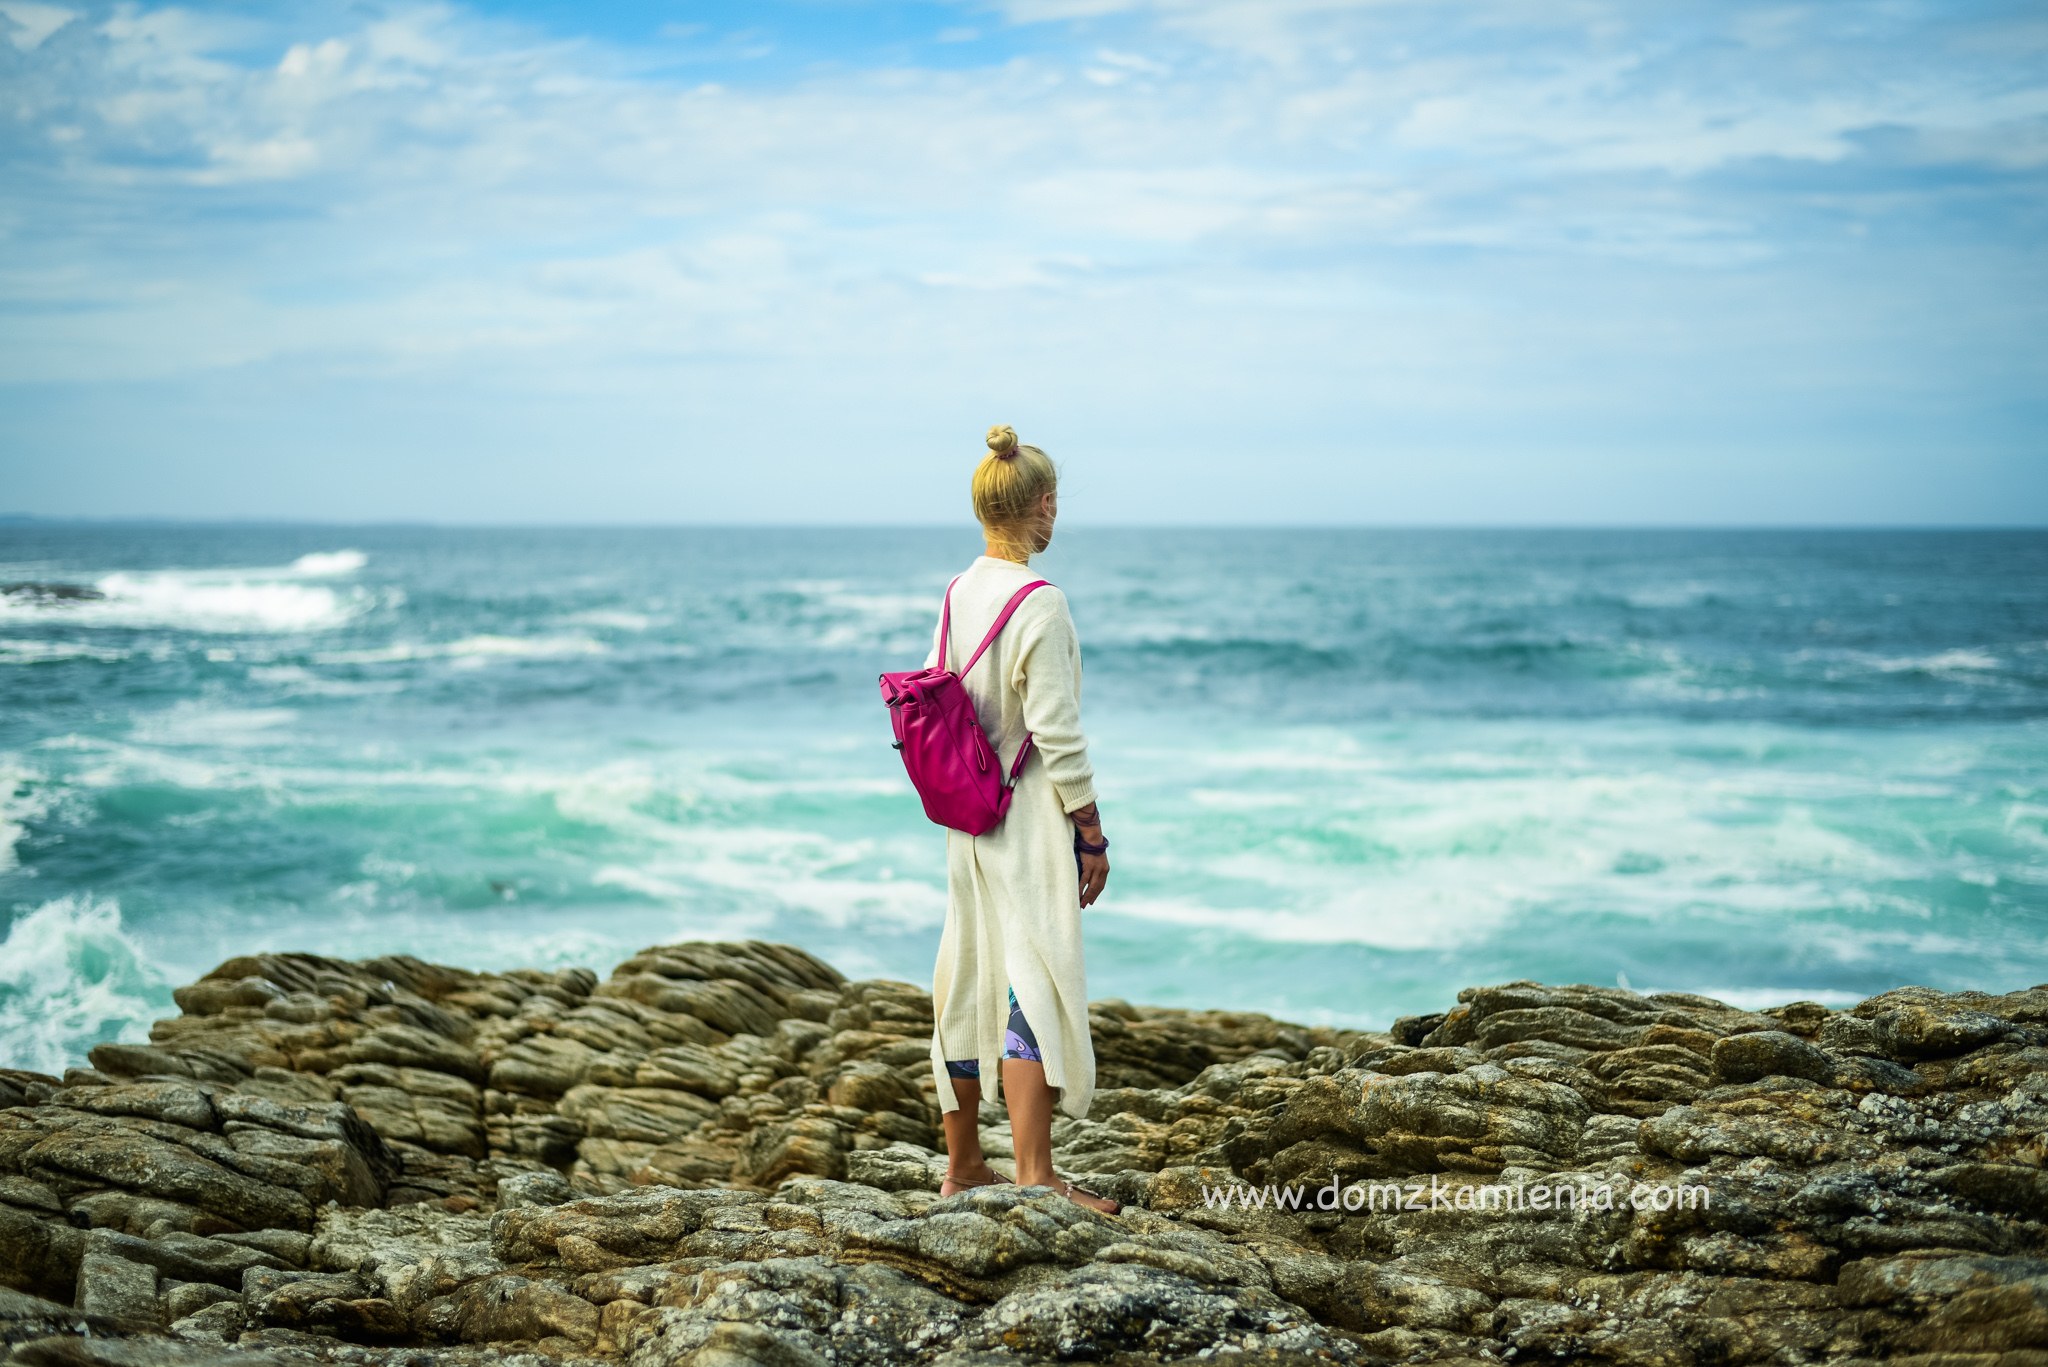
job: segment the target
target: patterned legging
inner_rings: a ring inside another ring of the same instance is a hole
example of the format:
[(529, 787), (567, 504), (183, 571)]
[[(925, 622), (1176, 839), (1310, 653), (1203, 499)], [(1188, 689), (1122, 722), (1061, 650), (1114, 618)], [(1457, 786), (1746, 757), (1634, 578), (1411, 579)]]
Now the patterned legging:
[[(1034, 1034), (1024, 1017), (1012, 987), (1008, 995), (1009, 1015), (1002, 1058), (1013, 1058), (1035, 1061), (1043, 1060)], [(979, 1079), (979, 1059), (947, 1060), (945, 1065), (950, 1078)]]

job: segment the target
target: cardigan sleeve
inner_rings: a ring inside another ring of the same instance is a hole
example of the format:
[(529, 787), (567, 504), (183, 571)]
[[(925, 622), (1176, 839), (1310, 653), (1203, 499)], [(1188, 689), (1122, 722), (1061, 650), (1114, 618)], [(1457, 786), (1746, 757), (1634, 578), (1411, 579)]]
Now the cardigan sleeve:
[(1023, 633), (1010, 680), (1022, 698), (1024, 719), (1065, 812), (1073, 812), (1095, 801), (1092, 767), (1080, 723), (1080, 658), (1078, 638), (1064, 594), (1051, 586), (1031, 597), (1048, 600), (1047, 607), (1031, 615)]

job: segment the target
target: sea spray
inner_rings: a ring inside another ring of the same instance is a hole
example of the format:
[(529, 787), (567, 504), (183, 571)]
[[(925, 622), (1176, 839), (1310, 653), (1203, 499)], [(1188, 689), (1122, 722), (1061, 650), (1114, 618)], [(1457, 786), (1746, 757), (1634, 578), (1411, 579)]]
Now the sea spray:
[[(1441, 1006), (1460, 986), (1523, 977), (1702, 991), (1734, 1001), (1851, 1001), (1909, 980), (1954, 987), (2018, 986), (2048, 978), (2048, 535), (1996, 533), (1124, 532), (1067, 526), (1039, 568), (1068, 592), (1082, 635), (1085, 722), (1116, 851), (1111, 891), (1086, 918), (1090, 996), (1271, 1011), (1298, 1020), (1370, 1026)], [(153, 586), (105, 603), (10, 599), (0, 625), (0, 839), (17, 861), (0, 872), (0, 934), (56, 902), (121, 904), (118, 932), (139, 964), (183, 980), (239, 952), (293, 948), (354, 958), (402, 951), (460, 963), (602, 966), (667, 939), (755, 937), (801, 943), (857, 975), (926, 981), (945, 905), (945, 834), (921, 819), (871, 695), (875, 674), (922, 658), (945, 581), (980, 548), (966, 532), (101, 526), (49, 525), (0, 532), (0, 579)], [(96, 962), (35, 979), (60, 1017), (107, 979)], [(18, 1011), (0, 1026), (0, 1063), (42, 1055), (43, 1014)]]
[(145, 1039), (150, 1022), (165, 1014), (171, 1003), (171, 980), (147, 962), (143, 953), (122, 927), (119, 905), (111, 899), (67, 895), (41, 905), (13, 922), (0, 949), (0, 1041), (5, 1041), (4, 1065), (55, 1074), (79, 1063), (93, 1045), (108, 1040), (135, 1041)]
[(0, 875), (14, 868), (18, 862), (17, 845), (26, 833), (26, 823), (48, 805), (48, 788), (38, 784), (36, 775), (9, 757), (0, 756)]

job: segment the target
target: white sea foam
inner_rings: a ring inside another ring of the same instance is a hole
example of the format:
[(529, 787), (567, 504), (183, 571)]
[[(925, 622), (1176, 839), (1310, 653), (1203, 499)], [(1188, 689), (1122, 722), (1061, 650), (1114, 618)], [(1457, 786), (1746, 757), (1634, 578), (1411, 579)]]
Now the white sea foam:
[(2022, 800), (2011, 801), (2005, 808), (2001, 818), (2001, 827), (2006, 835), (2048, 852), (2048, 804)]
[(892, 649), (909, 649), (920, 638), (928, 639), (935, 626), (941, 593), (868, 592), (853, 589), (843, 580), (796, 580), (779, 586), (801, 595), (830, 617), (811, 641), (819, 649), (835, 650), (885, 645)]
[[(1390, 763), (1388, 756), (1366, 752), (1351, 736), (1332, 733), (1304, 739), (1300, 744), (1233, 744), (1227, 739), (1209, 746), (1201, 758), (1202, 765), (1224, 781), (1241, 780), (1244, 776), (1262, 771), (1276, 773), (1365, 774), (1386, 769)], [(1174, 751), (1158, 754), (1157, 760), (1171, 764)]]
[(1170, 619), (1150, 619), (1134, 617), (1108, 620), (1099, 625), (1090, 623), (1089, 643), (1126, 646), (1169, 646), (1212, 643), (1219, 637), (1215, 629), (1203, 623)]
[(802, 852), (795, 860), (726, 849), (724, 840), (713, 843), (702, 856), (679, 868), (703, 883), (734, 895), (745, 905), (757, 905), (802, 914), (833, 930), (846, 931), (885, 925), (901, 929), (936, 928), (943, 923), (948, 899), (944, 886), (906, 880), (871, 879), (855, 875), (833, 876), (801, 867), (810, 861)]
[(311, 656), (316, 663), (349, 665), (395, 663), (431, 657), (438, 653), (431, 645), (401, 642), (379, 647), (318, 652)]
[[(224, 709), (188, 704), (169, 707), (136, 727), (128, 742), (78, 738), (67, 747), (88, 755), (72, 766), (68, 779), (79, 788), (102, 790), (140, 783), (165, 783), (196, 791), (261, 791), (323, 801), (374, 790), (383, 801), (402, 791), (549, 797), (564, 818), (606, 831), (635, 852), (631, 863), (607, 862), (590, 875), (592, 885), (634, 891), (654, 903), (697, 911), (714, 901), (723, 915), (802, 916), (814, 924), (841, 929), (866, 924), (936, 926), (944, 915), (943, 848), (906, 838), (843, 839), (748, 816), (791, 796), (910, 796), (902, 780), (844, 773), (762, 780), (723, 772), (699, 757), (678, 757), (658, 768), (642, 760), (623, 760), (585, 770), (525, 766), (503, 769), (461, 765), (363, 770), (331, 765), (257, 762), (291, 740), (293, 711), (279, 708)], [(419, 870), (366, 857), (362, 868), (374, 884), (407, 883)], [(928, 868), (928, 879), (897, 878), (897, 868)], [(678, 813), (704, 812), (705, 820), (678, 819)]]
[(587, 610), (566, 615), (561, 620), (569, 624), (606, 629), (643, 632), (651, 627), (656, 619), (649, 614), (620, 610)]
[(591, 881), (594, 886), (621, 888), (655, 900), (681, 902), (690, 896), (692, 889), (684, 882), (660, 877), (650, 873), (643, 868), (614, 865), (608, 865), (600, 868), (592, 874)]
[(1992, 670), (1999, 669), (2001, 662), (1996, 656), (1985, 650), (1961, 648), (1936, 653), (1928, 656), (1883, 658), (1875, 660), (1875, 667), (1881, 671), (1891, 673), (1908, 671), (1934, 673)]
[(291, 564), (290, 570), (299, 575), (309, 577), (327, 577), (351, 574), (363, 568), (367, 562), (367, 555), (360, 550), (344, 549), (330, 552), (313, 552), (301, 556)]
[(437, 659), (450, 659), (459, 668), (477, 668), (496, 660), (521, 659), (555, 659), (607, 654), (611, 648), (587, 635), (575, 634), (550, 636), (518, 637), (484, 633), (445, 642), (398, 642), (381, 647), (321, 652), (312, 657), (317, 664), (381, 664)]
[(356, 615), (362, 606), (326, 587), (244, 578), (209, 580), (185, 574), (120, 574), (103, 577), (97, 585), (107, 596), (101, 602), (83, 605), (85, 619), (109, 625), (165, 625), (201, 631), (244, 632), (286, 632), (319, 630), (339, 625)]
[[(1973, 764), (1968, 739), (1816, 738), (1765, 726), (1680, 731), (1658, 724), (1399, 724), (1374, 731), (1308, 727), (1205, 736), (1199, 745), (1129, 744), (1128, 720), (1101, 728), (1099, 761), (1118, 781), (1119, 883), (1095, 914), (1304, 947), (1282, 952), (1308, 964), (1324, 944), (1398, 953), (1517, 949), (1578, 939), (1597, 965), (1619, 917), (1641, 923), (1622, 938), (1649, 944), (1669, 925), (1691, 940), (1756, 938), (1797, 947), (1790, 961), (1867, 974), (1868, 965), (1968, 952), (1924, 938), (1929, 901), (1911, 888), (1931, 877), (2015, 866), (2004, 857), (1928, 850), (1913, 813), (1929, 796), (1872, 792), (1873, 769), (1907, 781), (1930, 765)], [(274, 792), (341, 811), (360, 795), (437, 814), (459, 804), (488, 832), (511, 810), (525, 829), (537, 794), (570, 822), (559, 849), (532, 851), (554, 873), (520, 885), (522, 902), (486, 912), (493, 927), (533, 914), (569, 917), (588, 937), (552, 938), (537, 918), (523, 953), (606, 965), (623, 952), (668, 936), (757, 934), (806, 942), (845, 966), (848, 945), (900, 946), (941, 924), (945, 911), (943, 835), (919, 820), (906, 780), (877, 738), (843, 731), (750, 739), (721, 734), (585, 765), (576, 755), (617, 755), (609, 749), (425, 761), (257, 748), (293, 732), (288, 711), (166, 711), (125, 742), (78, 739), (64, 777), (76, 787), (147, 781)], [(290, 922), (293, 946), (362, 954), (390, 945), (466, 963), (516, 962), (496, 939), (482, 952), (464, 944), (476, 923), (440, 910), (439, 844), (410, 844), (380, 820), (373, 834), (394, 863), (367, 857), (313, 920)], [(2016, 845), (2041, 834), (2040, 806), (1998, 805)], [(1912, 920), (1922, 940), (1866, 938), (1862, 930)], [(1719, 981), (1743, 982), (1745, 967), (1702, 966)], [(1882, 944), (1865, 963), (1853, 959), (1855, 944)], [(1792, 928), (1807, 917), (1818, 926), (1808, 942)]]
[[(1134, 870), (1173, 858), (1180, 887), (1165, 894), (1156, 884), (1115, 900), (1118, 914), (1224, 929), (1270, 941), (1357, 944), (1396, 952), (1486, 943), (1545, 924), (1567, 937), (1581, 917), (1625, 916), (1656, 923), (1698, 916), (1703, 908), (1751, 924), (1830, 907), (1854, 911), (1852, 891), (1923, 879), (1954, 862), (1953, 877), (1976, 863), (1927, 854), (1904, 816), (1872, 826), (1869, 781), (1834, 752), (1782, 755), (1741, 765), (1672, 763), (1667, 738), (1618, 729), (1579, 736), (1567, 745), (1516, 727), (1494, 748), (1464, 726), (1445, 729), (1437, 744), (1413, 732), (1390, 738), (1378, 758), (1339, 754), (1320, 729), (1270, 735), (1241, 753), (1198, 752), (1134, 765), (1176, 798), (1165, 806), (1134, 793), (1151, 820), (1121, 832)], [(1317, 821), (1305, 827), (1296, 814), (1302, 805), (1317, 809)], [(1859, 815), (1847, 826), (1833, 815), (1844, 803)]]
[(80, 642), (6, 638), (0, 640), (0, 665), (29, 665), (76, 659), (115, 662), (128, 658), (130, 651), (103, 647)]
[(1989, 650), (1980, 648), (1955, 648), (1926, 655), (1881, 656), (1864, 651), (1809, 647), (1791, 652), (1787, 659), (1793, 663), (1816, 662), (1822, 664), (1828, 677), (1841, 677), (1863, 671), (1874, 671), (1881, 674), (1930, 674), (1970, 680), (1980, 679), (1986, 673), (2002, 669), (2004, 662)]
[(17, 845), (26, 833), (26, 823), (47, 810), (49, 802), (48, 791), (39, 787), (36, 776), (11, 756), (0, 756), (0, 873), (5, 873), (17, 865)]
[(180, 748), (125, 743), (72, 734), (43, 741), (38, 750), (75, 755), (66, 767), (65, 783), (82, 790), (106, 790), (138, 782), (157, 783), (194, 790), (230, 791), (259, 788), (294, 791), (301, 776), (290, 769), (256, 765), (237, 755), (231, 761), (203, 758)]
[(97, 577), (93, 586), (104, 596), (97, 599), (30, 599), (19, 596), (0, 597), (0, 619), (93, 627), (163, 627), (209, 633), (280, 633), (322, 631), (350, 622), (377, 604), (378, 596), (359, 586), (343, 590), (302, 580), (345, 576), (361, 568), (367, 559), (359, 550), (310, 553), (283, 567), (118, 571)]
[[(894, 878), (894, 861), (876, 869), (876, 859), (891, 842), (834, 839), (813, 831), (766, 824), (680, 823), (639, 809), (656, 795), (679, 801), (687, 808), (707, 799), (728, 810), (737, 799), (759, 802), (770, 792), (830, 790), (834, 783), (850, 782), (862, 788), (881, 786), (864, 779), (759, 783), (723, 775), (658, 776), (640, 763), (614, 764), (556, 787), (555, 808), (571, 820), (603, 827), (636, 840), (642, 851), (631, 866), (608, 864), (592, 875), (595, 885), (627, 889), (659, 902), (694, 905), (707, 893), (724, 894), (731, 904), (776, 913), (797, 912), (835, 929), (881, 923), (913, 927), (938, 925), (945, 913), (945, 892), (938, 883)], [(716, 794), (699, 784), (711, 778)]]
[(1312, 799), (1306, 794), (1281, 792), (1251, 793), (1219, 788), (1191, 788), (1186, 791), (1187, 800), (1196, 806), (1233, 811), (1298, 809), (1308, 804)]
[(514, 637), (492, 634), (475, 634), (448, 644), (442, 653), (458, 661), (482, 663), (491, 659), (515, 658), (530, 659), (550, 659), (607, 654), (610, 647), (586, 635), (577, 634), (536, 637)]
[(93, 1044), (108, 1040), (142, 1040), (150, 1023), (170, 1005), (169, 983), (122, 928), (119, 906), (114, 900), (73, 894), (47, 902), (12, 923), (0, 952), (0, 1064), (54, 1074), (78, 1062)]
[(210, 748), (287, 744), (296, 738), (286, 729), (298, 714), (291, 708), (231, 708), (212, 706), (191, 700), (183, 700), (159, 712), (137, 719), (131, 730), (131, 738), (142, 745)]

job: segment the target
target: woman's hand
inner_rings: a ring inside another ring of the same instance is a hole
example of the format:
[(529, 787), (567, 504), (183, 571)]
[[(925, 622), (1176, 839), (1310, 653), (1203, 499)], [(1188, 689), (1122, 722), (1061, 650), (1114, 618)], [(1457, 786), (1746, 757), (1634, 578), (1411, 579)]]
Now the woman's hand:
[[(1089, 907), (1098, 898), (1107, 882), (1110, 868), (1107, 852), (1091, 853), (1076, 849), (1079, 877), (1079, 895), (1081, 908)], [(1105, 844), (1097, 804), (1091, 803), (1069, 814), (1076, 830), (1077, 839), (1091, 845)]]
[(1107, 853), (1091, 854), (1083, 852), (1079, 854), (1080, 870), (1080, 906), (1087, 909), (1097, 898), (1106, 884), (1110, 868)]

